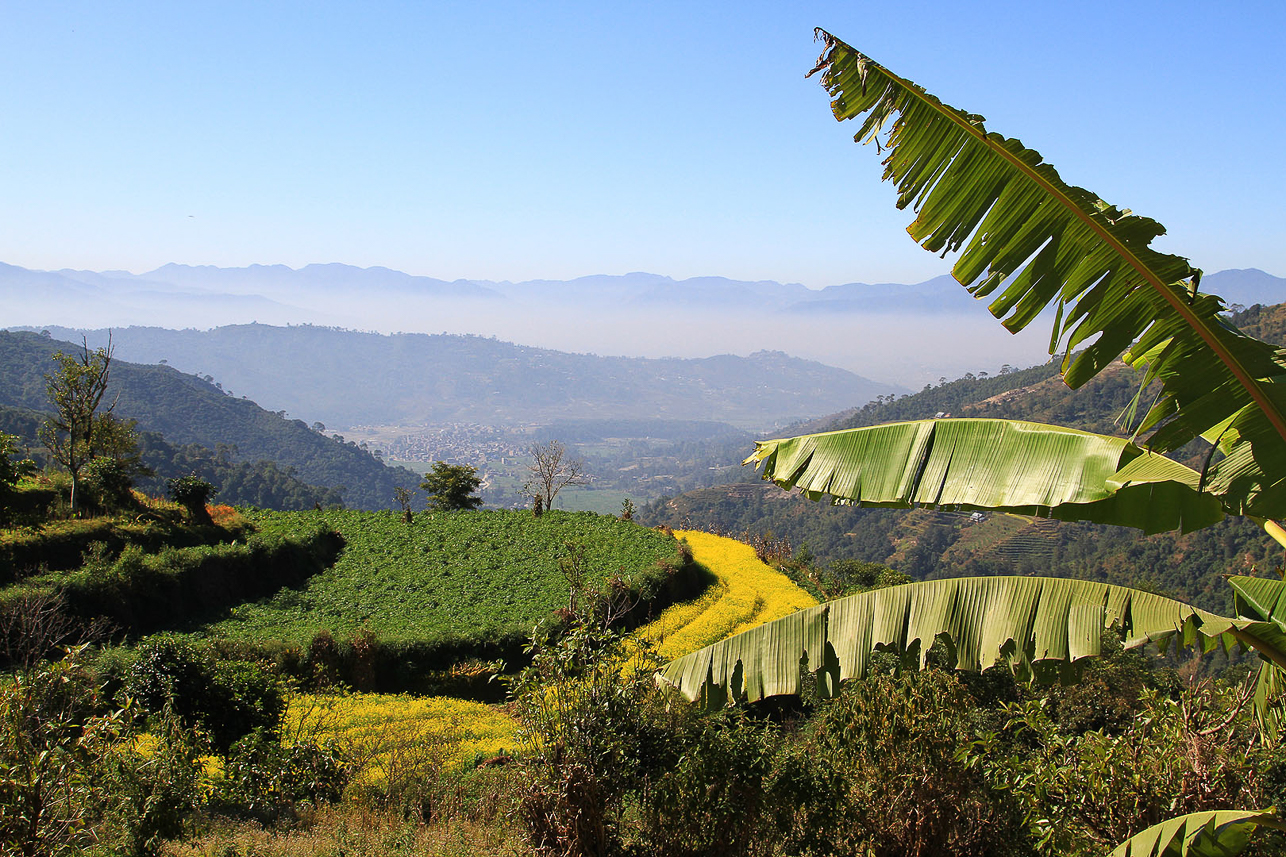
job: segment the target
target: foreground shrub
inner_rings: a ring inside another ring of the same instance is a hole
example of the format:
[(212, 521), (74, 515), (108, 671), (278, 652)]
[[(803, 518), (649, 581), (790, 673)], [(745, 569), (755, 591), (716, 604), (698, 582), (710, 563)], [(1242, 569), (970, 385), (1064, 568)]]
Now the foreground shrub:
[(47, 662), (0, 684), (0, 842), (6, 855), (79, 855), (97, 847), (102, 853), (141, 855), (155, 854), (165, 837), (179, 836), (198, 799), (195, 749), (173, 717), (162, 717), (163, 750), (148, 757), (134, 751), (134, 714), (129, 708), (112, 710), (80, 660), (81, 650), (74, 650), (59, 662)]
[(272, 736), (277, 735), (286, 703), (285, 689), (278, 677), (265, 667), (255, 662), (214, 660), (209, 651), (200, 651), (182, 638), (163, 636), (148, 640), (140, 648), (139, 656), (127, 670), (123, 691), (153, 715), (159, 715), (168, 707), (187, 727), (205, 732), (216, 751), (225, 752), (242, 737), (254, 732)]
[[(678, 714), (668, 710), (650, 675), (656, 663), (647, 648), (603, 624), (583, 621), (583, 616), (559, 640), (533, 643), (532, 664), (519, 678), (518, 697), (525, 756), (520, 814), (535, 847), (543, 852), (572, 855), (602, 855), (617, 850), (622, 838), (622, 821), (629, 799), (645, 786), (648, 778), (675, 759), (674, 722)], [(632, 665), (624, 663), (631, 652)]]
[(223, 767), (223, 774), (211, 802), (215, 811), (252, 818), (264, 824), (296, 818), (302, 805), (312, 806), (338, 800), (350, 778), (346, 759), (334, 744), (294, 743), (284, 744), (275, 736), (256, 731), (241, 739), (229, 749)]
[(930, 668), (920, 673), (898, 676), (876, 675), (846, 684), (838, 699), (821, 704), (802, 741), (791, 743), (777, 761), (768, 787), (785, 853), (890, 855), (973, 855), (1023, 853), (1030, 850), (1018, 815), (1007, 803), (1004, 793), (991, 790), (981, 773), (960, 758), (977, 733), (977, 706), (954, 674)]
[(749, 718), (744, 711), (734, 710), (706, 717), (692, 717), (687, 728), (674, 735), (682, 753), (672, 767), (653, 778), (641, 795), (640, 828), (635, 834), (637, 849), (662, 856), (689, 857), (770, 853), (777, 836), (771, 825), (770, 799), (764, 788), (782, 749), (782, 733), (773, 723)]
[[(969, 762), (984, 770), (993, 787), (1009, 793), (1020, 808), (1039, 853), (1055, 855), (1099, 855), (1138, 831), (1172, 817), (1192, 812), (1241, 806), (1268, 806), (1270, 799), (1259, 791), (1270, 784), (1280, 752), (1262, 749), (1249, 713), (1244, 710), (1251, 686), (1240, 688), (1204, 681), (1166, 695), (1148, 687), (1141, 691), (1138, 714), (1115, 733), (1101, 728), (1079, 732), (1058, 723), (1050, 699), (1030, 699), (1005, 706), (1007, 718), (1000, 732), (987, 734), (970, 749)], [(1258, 758), (1269, 775), (1263, 783), (1251, 763)]]

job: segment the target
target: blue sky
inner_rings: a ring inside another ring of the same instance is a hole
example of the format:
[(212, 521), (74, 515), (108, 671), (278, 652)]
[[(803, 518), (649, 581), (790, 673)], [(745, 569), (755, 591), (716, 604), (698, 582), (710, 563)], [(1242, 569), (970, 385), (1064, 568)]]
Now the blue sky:
[(147, 270), (168, 262), (224, 265), (329, 262), (384, 266), (447, 279), (531, 279), (637, 271), (801, 282), (812, 287), (855, 281), (919, 281), (949, 267), (909, 241), (873, 149), (852, 144), (853, 129), (832, 120), (821, 87), (803, 76), (818, 55), (811, 28), (820, 25), (956, 106), (987, 116), (991, 128), (1037, 148), (1071, 181), (1167, 225), (1171, 234), (1157, 244), (1208, 270), (1253, 266), (1286, 277), (1284, 134), (1283, 5), (1265, 2), (889, 3), (842, 2), (630, 3), (40, 3), (0, 2), (0, 261), (31, 267)]

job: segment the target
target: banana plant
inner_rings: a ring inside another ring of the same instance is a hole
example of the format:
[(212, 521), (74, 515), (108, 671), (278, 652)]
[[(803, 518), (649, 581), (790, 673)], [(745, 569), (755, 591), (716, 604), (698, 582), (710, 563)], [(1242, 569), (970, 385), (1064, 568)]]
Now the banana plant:
[[(1110, 204), (1085, 189), (1067, 184), (1036, 150), (986, 129), (983, 118), (949, 106), (820, 29), (826, 47), (815, 69), (831, 96), (836, 119), (861, 121), (854, 140), (875, 143), (886, 153), (883, 178), (895, 184), (898, 208), (912, 207), (916, 215), (907, 232), (928, 251), (959, 254), (951, 273), (977, 298), (992, 297), (989, 309), (1011, 331), (1023, 330), (1048, 308), (1055, 310), (1049, 352), (1066, 351), (1061, 373), (1068, 386), (1079, 387), (1119, 357), (1144, 370), (1144, 383), (1159, 382), (1160, 394), (1139, 422), (1135, 435), (1149, 434), (1142, 446), (1155, 455), (1170, 452), (1201, 436), (1215, 447), (1192, 487), (1209, 495), (1202, 518), (1179, 521), (1184, 529), (1206, 524), (1211, 501), (1225, 513), (1270, 518), (1286, 513), (1286, 363), (1274, 347), (1239, 332), (1222, 317), (1223, 300), (1200, 290), (1201, 272), (1181, 257), (1158, 252), (1148, 245), (1165, 230), (1159, 223)], [(853, 441), (841, 433), (759, 443), (751, 460), (764, 462), (764, 479), (853, 502), (866, 502), (865, 486), (897, 479), (831, 479), (854, 471)], [(1148, 457), (1128, 447), (1113, 473), (1073, 444), (1029, 445), (1012, 467), (988, 473), (985, 458), (972, 469), (991, 493), (982, 507), (1006, 508), (1006, 487), (1015, 468), (1031, 473), (1052, 467), (1064, 483), (1084, 484), (1102, 496), (1134, 484), (1165, 484)], [(993, 425), (980, 422), (951, 429), (956, 448), (985, 450)], [(1143, 492), (1135, 491), (1136, 500), (1117, 504), (1123, 523), (1135, 526)], [(931, 440), (944, 434), (941, 422), (909, 424)], [(936, 503), (924, 491), (891, 504)], [(1069, 479), (1079, 460), (1094, 470)], [(1097, 500), (1093, 520), (1111, 519)], [(1064, 509), (1054, 517), (1074, 518), (1074, 510)], [(869, 501), (878, 506), (893, 502), (883, 497)]]
[(1264, 810), (1224, 810), (1192, 813), (1166, 820), (1134, 835), (1114, 848), (1108, 857), (1228, 857), (1242, 852), (1248, 845), (1251, 836), (1259, 826), (1282, 830), (1285, 826), (1277, 819), (1275, 807)]
[[(763, 465), (763, 478), (816, 499), (867, 506), (984, 509), (1136, 527), (1148, 532), (1198, 529), (1229, 515), (1250, 516), (1285, 545), (1286, 532), (1271, 519), (1286, 516), (1286, 356), (1270, 345), (1246, 335), (1225, 321), (1223, 299), (1201, 291), (1201, 270), (1149, 246), (1164, 227), (1065, 182), (1037, 151), (985, 128), (984, 118), (952, 107), (820, 29), (825, 46), (817, 67), (837, 120), (858, 120), (856, 140), (884, 151), (884, 178), (895, 185), (898, 208), (915, 212), (907, 232), (928, 251), (957, 255), (952, 275), (1014, 333), (1053, 309), (1050, 354), (1063, 352), (1062, 377), (1077, 388), (1119, 358), (1142, 371), (1141, 385), (1161, 390), (1127, 440), (1041, 424), (994, 420), (923, 420), (759, 442), (747, 462)], [(806, 680), (830, 696), (844, 679), (863, 675), (873, 651), (892, 651), (913, 662), (941, 640), (958, 669), (984, 669), (1002, 662), (1028, 674), (1064, 671), (1097, 654), (1101, 632), (1118, 626), (1129, 644), (1253, 647), (1262, 657), (1255, 707), (1265, 732), (1276, 737), (1282, 719), (1281, 692), (1286, 687), (1286, 581), (1233, 577), (1237, 617), (1223, 617), (1149, 593), (1080, 580), (996, 577), (920, 582), (840, 599), (764, 625), (674, 661), (658, 674), (659, 681), (709, 705), (799, 692)], [(1203, 818), (1122, 845), (1126, 853), (1187, 852), (1197, 833), (1224, 820)], [(1212, 446), (1199, 470), (1164, 457), (1198, 437)]]
[[(1239, 331), (1223, 318), (1224, 301), (1200, 290), (1201, 272), (1182, 258), (1149, 247), (1164, 228), (1068, 183), (1031, 148), (986, 129), (983, 118), (950, 106), (824, 31), (817, 31), (825, 46), (817, 68), (837, 119), (860, 121), (855, 140), (882, 148), (885, 179), (896, 186), (898, 207), (916, 212), (907, 232), (928, 251), (959, 254), (952, 273), (974, 296), (993, 298), (988, 309), (1010, 330), (1019, 331), (1052, 306), (1051, 354), (1065, 348), (1062, 378), (1076, 388), (1119, 357), (1143, 370), (1143, 384), (1156, 383), (1161, 391), (1129, 440), (1033, 423), (997, 420), (923, 420), (759, 442), (747, 461), (763, 465), (763, 478), (816, 499), (870, 506), (984, 509), (1138, 527), (1148, 532), (1205, 527), (1228, 515), (1251, 515), (1286, 544), (1286, 533), (1270, 519), (1286, 514), (1286, 359), (1273, 347)], [(1029, 661), (1076, 660), (1082, 650), (1035, 650), (1030, 621), (1041, 608), (980, 581), (957, 581), (949, 600), (937, 584), (911, 584), (904, 598), (915, 607), (895, 608), (886, 596), (856, 597), (873, 622), (904, 623), (905, 640), (884, 634), (836, 643), (843, 634), (870, 635), (842, 600), (768, 626), (673, 663), (663, 675), (689, 696), (740, 683), (738, 696), (794, 685), (799, 656), (812, 654), (812, 670), (833, 678), (861, 673), (862, 646), (931, 646), (938, 634), (955, 646), (979, 630), (968, 622), (1001, 622), (1014, 635), (996, 644)], [(1267, 630), (1280, 620), (1255, 614), (1225, 619), (1178, 606), (1160, 625), (1106, 609), (1107, 621), (1134, 622), (1135, 640), (1178, 634), (1255, 645), (1273, 665), (1286, 667), (1283, 649)], [(1065, 580), (1043, 584), (1041, 591), (1089, 612), (1116, 598)], [(1189, 468), (1164, 456), (1197, 437), (1213, 445), (1201, 469)], [(918, 611), (963, 610), (928, 636), (909, 631)], [(1273, 695), (1275, 673), (1262, 676), (1264, 701)]]

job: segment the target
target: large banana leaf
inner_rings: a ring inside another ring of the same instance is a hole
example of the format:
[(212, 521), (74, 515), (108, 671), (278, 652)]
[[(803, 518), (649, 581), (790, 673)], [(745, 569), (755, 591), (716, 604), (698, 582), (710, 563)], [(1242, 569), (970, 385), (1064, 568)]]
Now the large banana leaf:
[(1242, 852), (1249, 844), (1250, 837), (1259, 825), (1280, 829), (1283, 825), (1278, 819), (1274, 807), (1266, 810), (1230, 810), (1198, 812), (1172, 818), (1141, 831), (1113, 849), (1108, 857), (1232, 857)]
[(1126, 360), (1146, 363), (1148, 379), (1161, 381), (1162, 393), (1139, 430), (1158, 429), (1147, 441), (1153, 451), (1168, 452), (1201, 435), (1217, 444), (1226, 457), (1212, 462), (1205, 484), (1233, 513), (1275, 517), (1286, 513), (1286, 365), (1271, 346), (1240, 333), (1220, 318), (1223, 300), (1200, 292), (1200, 272), (1181, 257), (1159, 253), (1148, 245), (1165, 230), (1159, 223), (1106, 203), (1091, 192), (1065, 183), (1037, 151), (986, 129), (982, 117), (953, 108), (821, 30), (826, 46), (818, 65), (837, 120), (862, 119), (855, 140), (876, 143), (887, 149), (884, 177), (896, 184), (898, 208), (912, 207), (917, 214), (907, 231), (928, 250), (960, 253), (952, 274), (978, 297), (996, 295), (989, 308), (1010, 330), (1021, 330), (1049, 305), (1057, 309), (1050, 350), (1067, 349), (1063, 375), (1069, 386), (1079, 386), (1128, 349)]
[[(1258, 639), (1271, 640), (1273, 646), (1286, 653), (1286, 581), (1279, 579), (1235, 576), (1228, 579), (1235, 593), (1235, 607), (1238, 616), (1257, 621), (1254, 631)], [(1260, 728), (1273, 741), (1278, 740), (1286, 723), (1286, 679), (1285, 664), (1267, 659), (1260, 663), (1254, 698), (1254, 709)]]
[(1200, 490), (1200, 473), (1122, 439), (1036, 423), (983, 419), (958, 419), (905, 422), (756, 443), (755, 453), (747, 460), (764, 462), (763, 476), (788, 489), (797, 487), (813, 500), (828, 495), (837, 500), (868, 506), (901, 507), (924, 505), (972, 509), (991, 509), (1056, 518), (1135, 526), (1150, 533), (1178, 528), (1187, 531), (1213, 524), (1224, 515), (1217, 498)]
[(1183, 645), (1198, 645), (1206, 650), (1238, 641), (1268, 653), (1276, 662), (1286, 664), (1286, 653), (1273, 633), (1280, 630), (1273, 622), (1228, 619), (1152, 593), (1094, 582), (1044, 577), (986, 577), (934, 580), (876, 590), (832, 601), (757, 627), (671, 662), (658, 677), (690, 700), (702, 699), (707, 706), (720, 707), (730, 700), (753, 702), (768, 696), (799, 693), (804, 676), (811, 673), (822, 696), (832, 695), (841, 681), (866, 674), (872, 651), (887, 651), (924, 660), (931, 645), (942, 638), (957, 669), (983, 670), (1004, 662), (1021, 671), (1049, 674), (1099, 653), (1102, 631), (1119, 625), (1130, 647), (1152, 642), (1162, 646), (1176, 638)]

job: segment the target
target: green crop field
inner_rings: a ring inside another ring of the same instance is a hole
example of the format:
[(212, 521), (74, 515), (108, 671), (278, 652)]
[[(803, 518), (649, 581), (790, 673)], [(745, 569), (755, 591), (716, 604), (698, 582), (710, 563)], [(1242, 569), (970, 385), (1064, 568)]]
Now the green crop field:
[(558, 563), (574, 544), (582, 551), (591, 584), (618, 574), (627, 578), (654, 567), (659, 560), (678, 560), (678, 546), (673, 537), (605, 515), (554, 511), (536, 519), (526, 511), (419, 512), (410, 526), (397, 513), (335, 510), (322, 512), (246, 512), (246, 517), (264, 533), (287, 533), (322, 521), (343, 535), (347, 545), (334, 566), (315, 576), (301, 590), (283, 589), (270, 599), (233, 608), (230, 617), (207, 628), (211, 633), (249, 642), (279, 641), (304, 647), (321, 628), (340, 639), (366, 626), (383, 642), (469, 643), (525, 633), (555, 609), (568, 605), (569, 585)]

